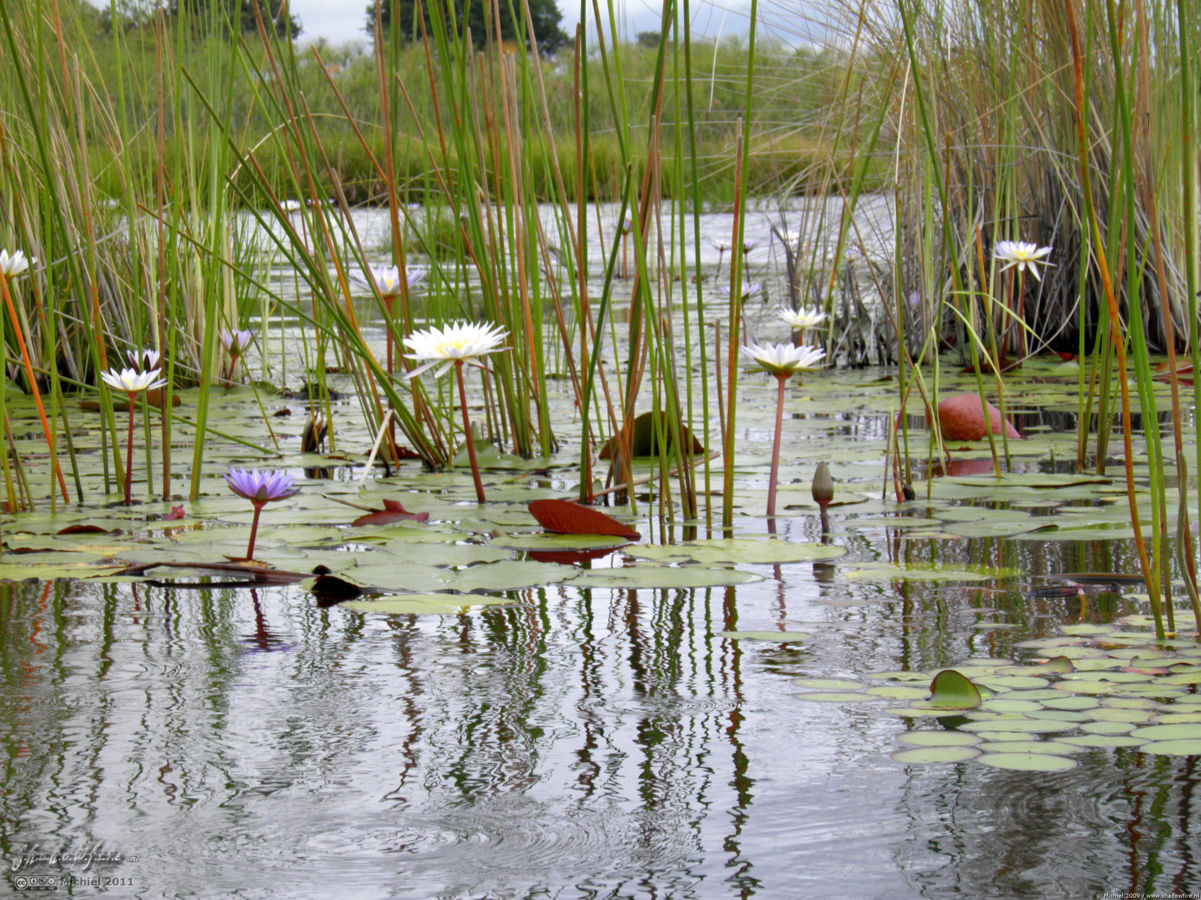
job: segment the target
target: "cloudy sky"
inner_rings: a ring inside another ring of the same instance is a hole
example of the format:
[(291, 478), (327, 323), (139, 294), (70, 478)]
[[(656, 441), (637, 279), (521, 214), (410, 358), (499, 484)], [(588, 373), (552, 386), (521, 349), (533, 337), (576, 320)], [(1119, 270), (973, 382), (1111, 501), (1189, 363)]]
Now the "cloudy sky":
[[(290, 0), (290, 11), (300, 19), (303, 26), (302, 40), (323, 37), (335, 43), (363, 36), (368, 0)], [(729, 0), (721, 6), (715, 3), (694, 1), (691, 15), (695, 34), (711, 35), (746, 32), (746, 0)], [(660, 4), (641, 0), (618, 0), (618, 9), (625, 8), (629, 31), (632, 35), (638, 31), (657, 30), (660, 14)], [(575, 0), (566, 3), (560, 0), (559, 6), (563, 13), (561, 27), (570, 35), (578, 18), (579, 2)]]

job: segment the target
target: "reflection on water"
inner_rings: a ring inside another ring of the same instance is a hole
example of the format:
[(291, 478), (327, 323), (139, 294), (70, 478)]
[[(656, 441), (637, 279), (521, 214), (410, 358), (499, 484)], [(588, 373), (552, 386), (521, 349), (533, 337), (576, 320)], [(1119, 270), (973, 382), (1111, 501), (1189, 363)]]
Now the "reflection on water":
[[(560, 587), (520, 593), (517, 605), (448, 617), (369, 617), (336, 607), (322, 609), (298, 586), (200, 590), (138, 585), (0, 585), (4, 690), (0, 697), (5, 787), (0, 835), (11, 887), (34, 875), (116, 878), (112, 896), (687, 897), (1091, 896), (1106, 890), (1183, 891), (1199, 883), (1197, 759), (1089, 749), (1074, 772), (1046, 775), (1005, 772), (974, 764), (907, 768), (888, 759), (904, 723), (873, 705), (831, 705), (798, 701), (792, 677), (927, 668), (1016, 653), (1015, 644), (1065, 621), (1107, 620), (1128, 606), (1115, 592), (1083, 598), (1039, 595), (1027, 582), (983, 586), (852, 583), (836, 575), (827, 563), (755, 567), (766, 580), (734, 589), (609, 591)], [(937, 545), (944, 561), (987, 563), (1023, 571), (1124, 570), (1129, 552), (1122, 544), (883, 540), (844, 534), (853, 555), (920, 558)], [(814, 640), (788, 644), (728, 640), (720, 631), (776, 629), (809, 631)], [(816, 539), (813, 522), (797, 520), (783, 527), (790, 539)], [(36, 858), (67, 850), (58, 864)]]

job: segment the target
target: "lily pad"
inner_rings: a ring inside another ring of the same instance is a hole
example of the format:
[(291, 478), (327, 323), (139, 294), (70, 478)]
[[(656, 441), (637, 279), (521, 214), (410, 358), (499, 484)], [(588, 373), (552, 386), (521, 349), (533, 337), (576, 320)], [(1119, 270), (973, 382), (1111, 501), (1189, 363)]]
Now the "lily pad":
[(895, 565), (884, 563), (870, 563), (851, 566), (844, 570), (847, 578), (857, 581), (888, 581), (899, 580), (929, 582), (974, 582), (994, 580), (1000, 576), (998, 572), (940, 565), (935, 563), (925, 564)]
[(863, 685), (858, 682), (845, 679), (810, 677), (798, 677), (792, 682), (801, 687), (819, 690), (834, 690), (857, 691), (862, 689)]
[(505, 604), (513, 602), (504, 598), (480, 595), (444, 594), (418, 594), (391, 595), (373, 600), (354, 600), (343, 603), (340, 608), (357, 612), (393, 615), (451, 615), (459, 613), (470, 607), (476, 607)]
[(979, 745), (981, 739), (978, 735), (956, 731), (940, 730), (921, 730), (906, 732), (898, 736), (898, 741), (915, 746), (932, 747), (967, 746)]
[(799, 632), (773, 631), (723, 631), (717, 633), (716, 636), (732, 639), (762, 641), (777, 643), (785, 643), (803, 641), (813, 639), (811, 634)]
[(979, 756), (979, 750), (970, 746), (940, 746), (938, 747), (922, 747), (897, 751), (891, 754), (891, 758), (895, 761), (910, 765), (919, 764), (941, 764), (962, 762)]
[(1201, 756), (1201, 740), (1195, 739), (1190, 740), (1182, 739), (1180, 740), (1172, 740), (1151, 742), (1143, 744), (1139, 748), (1141, 752), (1160, 755)]
[(931, 705), (941, 709), (970, 709), (979, 707), (982, 702), (980, 691), (972, 681), (956, 670), (950, 669), (939, 672), (933, 679), (929, 688), (932, 694)]
[(1003, 753), (986, 753), (979, 756), (977, 761), (982, 764), (1000, 768), (1024, 771), (1039, 771), (1046, 772), (1071, 770), (1078, 765), (1076, 760), (1060, 755), (1042, 753), (1007, 752)]
[(1084, 748), (1079, 745), (1056, 740), (1006, 740), (981, 744), (980, 748), (983, 753), (1029, 753), (1040, 754), (1069, 755), (1083, 752)]
[(845, 555), (845, 549), (827, 544), (783, 541), (776, 539), (731, 538), (727, 539), (682, 544), (638, 546), (625, 551), (629, 556), (662, 562), (693, 562), (709, 565), (758, 564), (781, 564), (834, 559)]
[(1187, 723), (1183, 724), (1153, 725), (1138, 728), (1131, 732), (1130, 736), (1145, 742), (1178, 741), (1183, 740), (1201, 740), (1201, 724)]
[(862, 692), (851, 692), (847, 691), (839, 692), (834, 691), (828, 692), (815, 692), (801, 692), (792, 694), (796, 699), (807, 701), (844, 703), (853, 702), (878, 702), (884, 698), (872, 696)]
[(574, 583), (576, 587), (585, 587), (607, 589), (680, 589), (727, 586), (762, 581), (762, 577), (746, 571), (700, 566), (676, 566), (648, 564), (581, 571)]

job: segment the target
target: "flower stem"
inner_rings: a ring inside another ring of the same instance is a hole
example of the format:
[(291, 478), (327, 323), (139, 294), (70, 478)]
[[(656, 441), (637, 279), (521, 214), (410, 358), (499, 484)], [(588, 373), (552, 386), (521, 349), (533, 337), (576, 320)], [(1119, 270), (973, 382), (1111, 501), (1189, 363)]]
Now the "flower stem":
[(393, 329), (393, 309), (394, 295), (388, 294), (382, 297), (385, 308), (386, 359), (386, 370), (389, 375), (393, 374), (394, 370), (394, 341), (392, 327)]
[(775, 505), (778, 481), (778, 470), (781, 441), (782, 421), (786, 384), (788, 379), (788, 375), (777, 375), (778, 387), (775, 433), (774, 438), (766, 514), (769, 518), (775, 516)]
[(124, 505), (132, 505), (132, 452), (134, 433), (134, 427), (135, 393), (128, 393), (129, 413), (127, 440), (127, 453), (124, 483)]
[(467, 447), (478, 502), (483, 504), (486, 500), (479, 471), (469, 418), (462, 361), (455, 361), (455, 371), (459, 389), (465, 439)]
[(246, 561), (252, 561), (260, 514), (265, 502), (261, 502), (252, 500), (254, 511), (251, 527), (251, 531), (246, 556)]

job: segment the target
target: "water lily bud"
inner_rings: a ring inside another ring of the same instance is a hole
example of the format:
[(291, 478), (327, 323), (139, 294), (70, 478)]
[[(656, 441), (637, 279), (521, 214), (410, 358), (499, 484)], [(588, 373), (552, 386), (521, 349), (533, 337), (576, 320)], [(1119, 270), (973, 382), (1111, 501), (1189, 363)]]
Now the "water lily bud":
[(811, 486), (812, 496), (817, 503), (824, 508), (834, 497), (834, 485), (827, 462), (819, 462)]

